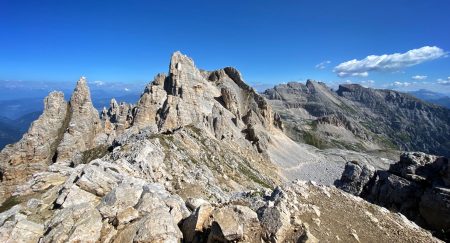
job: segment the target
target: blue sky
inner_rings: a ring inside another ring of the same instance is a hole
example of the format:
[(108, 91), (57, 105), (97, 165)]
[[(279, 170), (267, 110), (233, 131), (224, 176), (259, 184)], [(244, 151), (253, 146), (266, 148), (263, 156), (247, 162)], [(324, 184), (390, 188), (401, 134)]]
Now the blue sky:
[(303, 81), (308, 78), (325, 81), (331, 85), (347, 82), (356, 82), (380, 88), (413, 89), (425, 88), (450, 94), (450, 60), (447, 53), (450, 49), (450, 0), (388, 0), (368, 1), (360, 0), (300, 1), (185, 1), (60, 1), (24, 1), (0, 0), (0, 80), (9, 80), (74, 82), (82, 74), (92, 81), (113, 82), (149, 82), (157, 72), (167, 72), (170, 54), (178, 49), (193, 58), (199, 68), (210, 70), (232, 65), (242, 72), (246, 81), (257, 87), (267, 87), (277, 83), (292, 81)]

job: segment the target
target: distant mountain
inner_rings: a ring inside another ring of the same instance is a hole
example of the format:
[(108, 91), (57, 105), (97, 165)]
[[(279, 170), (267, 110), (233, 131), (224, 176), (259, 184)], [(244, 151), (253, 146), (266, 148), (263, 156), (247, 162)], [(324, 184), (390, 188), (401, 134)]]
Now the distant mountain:
[(435, 104), (440, 105), (446, 107), (450, 109), (450, 96), (448, 96), (444, 94), (423, 89), (419, 89), (421, 90), (407, 92), (410, 94), (418, 98), (429, 102)]
[(391, 90), (383, 90), (367, 88), (357, 84), (340, 85), (338, 91), (333, 91), (323, 83), (308, 80), (306, 85), (294, 82), (278, 85), (264, 92), (265, 97), (269, 100), (275, 111), (280, 114), (289, 136), (296, 141), (305, 142), (320, 148), (340, 147), (360, 151), (380, 150), (392, 149), (396, 150), (419, 151), (446, 156), (450, 155), (450, 143), (448, 139), (450, 135), (450, 110), (421, 100), (411, 95)]
[[(28, 114), (37, 112), (40, 113), (43, 111), (43, 103), (42, 101), (45, 96), (44, 97), (30, 98), (24, 98), (8, 100), (0, 100), (0, 116), (13, 120), (19, 119), (21, 117)], [(131, 93), (124, 95), (111, 92), (94, 92), (92, 92), (99, 95), (94, 96), (93, 101), (94, 107), (100, 110), (104, 107), (108, 107), (111, 99), (114, 98), (119, 102), (135, 103), (138, 100), (140, 93), (136, 92)], [(70, 97), (70, 94), (65, 94), (65, 97)]]
[(33, 121), (37, 119), (40, 116), (41, 112), (31, 112), (20, 117), (14, 120), (8, 119), (10, 118), (0, 117), (0, 150), (8, 144), (11, 144), (17, 142), (28, 129)]
[(35, 112), (42, 112), (43, 108), (43, 97), (41, 98), (21, 98), (17, 99), (7, 100), (0, 101), (0, 116), (13, 120), (17, 119), (27, 114)]
[(4, 117), (0, 117), (0, 149), (1, 149), (8, 144), (10, 144), (18, 141), (23, 133), (15, 126), (14, 127), (15, 122), (14, 121)]
[(442, 98), (430, 101), (432, 103), (434, 103), (450, 109), (450, 97), (445, 97), (443, 98)]
[[(29, 81), (12, 81), (0, 80), (0, 116), (14, 120), (31, 113), (36, 112), (42, 113), (43, 109), (43, 104), (42, 100), (47, 96), (49, 92), (56, 90), (62, 91), (66, 99), (71, 96), (73, 90), (67, 87), (73, 87), (74, 83), (72, 82), (51, 82)], [(93, 81), (89, 83), (92, 88), (91, 93), (94, 98), (93, 103), (96, 108), (100, 110), (105, 106), (108, 107), (111, 98), (115, 98), (119, 102), (124, 101), (133, 103), (137, 101), (142, 91), (146, 84), (145, 82), (115, 83), (111, 82)]]
[[(54, 82), (30, 81), (0, 80), (0, 101), (9, 100), (40, 98), (40, 101), (47, 96), (49, 92), (56, 90), (63, 92), (66, 98), (71, 96), (72, 88), (76, 80), (68, 82)], [(146, 81), (132, 82), (123, 83), (115, 82), (91, 81), (89, 84), (91, 88), (92, 95), (98, 98), (113, 97), (117, 97), (122, 96), (127, 93), (129, 94), (140, 93), (147, 83)]]
[(32, 112), (24, 115), (18, 118), (13, 122), (15, 127), (17, 128), (19, 132), (24, 133), (27, 131), (33, 121), (38, 119), (42, 112), (36, 111), (38, 112)]

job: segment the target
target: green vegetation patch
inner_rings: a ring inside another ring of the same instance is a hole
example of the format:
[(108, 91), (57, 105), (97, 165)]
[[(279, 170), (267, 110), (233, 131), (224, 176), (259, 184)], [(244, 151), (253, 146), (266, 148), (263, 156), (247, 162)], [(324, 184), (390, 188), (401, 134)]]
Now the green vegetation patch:
[(85, 164), (95, 159), (101, 158), (101, 157), (105, 156), (108, 152), (108, 146), (104, 145), (101, 145), (94, 148), (84, 151), (82, 154), (81, 160), (80, 160), (82, 164)]
[(21, 200), (16, 196), (11, 196), (2, 203), (0, 207), (0, 213), (2, 213), (12, 208), (12, 207), (21, 203)]
[(170, 145), (169, 143), (174, 141), (173, 136), (171, 135), (158, 134), (154, 134), (149, 138), (151, 139), (158, 138), (158, 139), (164, 150), (164, 151), (168, 151), (170, 149)]
[(191, 130), (198, 135), (201, 136), (202, 132), (203, 131), (199, 128), (193, 125), (189, 125), (185, 127)]
[(379, 140), (381, 145), (384, 145), (382, 146), (388, 149), (399, 149), (399, 147), (389, 139), (383, 136), (379, 136), (378, 140)]
[(249, 178), (256, 183), (259, 184), (264, 187), (268, 188), (272, 188), (271, 186), (256, 175), (255, 175), (253, 171), (252, 171), (248, 168), (242, 165), (239, 165), (239, 171), (244, 175)]
[(311, 133), (307, 131), (303, 131), (303, 139), (305, 143), (311, 145), (320, 149), (324, 149), (326, 148), (325, 141), (324, 141), (317, 136), (313, 133)]

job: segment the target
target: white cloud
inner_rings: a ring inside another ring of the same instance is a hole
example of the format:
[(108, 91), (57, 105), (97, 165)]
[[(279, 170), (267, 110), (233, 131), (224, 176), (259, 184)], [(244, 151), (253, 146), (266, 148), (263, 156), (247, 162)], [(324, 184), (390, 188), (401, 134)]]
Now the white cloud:
[(131, 90), (128, 88), (124, 88), (124, 91), (128, 91), (127, 92)]
[(340, 64), (334, 68), (334, 72), (340, 77), (354, 76), (367, 77), (369, 72), (374, 71), (396, 71), (401, 69), (419, 64), (424, 62), (434, 60), (446, 56), (447, 53), (441, 48), (434, 46), (425, 46), (420, 48), (407, 51), (408, 52), (402, 53), (386, 54), (379, 56), (375, 55), (371, 55), (361, 60), (354, 59)]
[(450, 77), (446, 78), (448, 79), (437, 79), (437, 84), (446, 85), (450, 85)]
[(374, 85), (375, 81), (373, 80), (364, 80), (357, 82), (360, 83), (362, 86), (367, 88), (368, 87), (372, 87)]
[(371, 85), (372, 85), (376, 82), (373, 80), (364, 80), (359, 82), (362, 84)]
[(427, 79), (427, 76), (425, 75), (416, 75), (412, 77), (412, 79), (417, 80), (423, 80)]
[(105, 82), (104, 81), (96, 80), (98, 81), (93, 81), (93, 84), (97, 86), (101, 86), (105, 85)]
[(358, 73), (360, 72), (351, 73), (343, 72), (339, 72), (338, 75), (340, 77), (349, 77), (347, 76), (356, 77), (368, 77), (368, 72), (362, 72)]
[(390, 86), (401, 87), (407, 87), (411, 85), (411, 83), (407, 82), (396, 81), (391, 84), (390, 85)]
[(315, 68), (320, 69), (324, 69), (328, 66), (327, 65), (331, 63), (331, 61), (327, 60), (328, 61), (324, 61), (316, 65)]

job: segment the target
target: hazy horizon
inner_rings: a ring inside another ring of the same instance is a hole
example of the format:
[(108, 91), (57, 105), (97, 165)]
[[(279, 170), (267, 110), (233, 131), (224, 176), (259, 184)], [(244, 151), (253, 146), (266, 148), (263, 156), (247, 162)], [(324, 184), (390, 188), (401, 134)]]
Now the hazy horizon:
[(390, 1), (384, 0), (371, 3), (349, 1), (329, 2), (286, 1), (283, 5), (275, 1), (249, 1), (243, 2), (233, 1), (223, 4), (200, 1), (189, 2), (179, 1), (133, 2), (129, 3), (80, 1), (75, 2), (33, 1), (19, 2), (5, 1), (1, 3), (0, 28), (4, 29), (0, 44), (2, 51), (0, 58), (0, 80), (39, 82), (64, 82), (69, 85), (82, 75), (93, 82), (116, 83), (144, 83), (150, 81), (158, 72), (166, 72), (171, 53), (178, 50), (191, 57), (199, 68), (209, 70), (232, 66), (240, 70), (247, 82), (260, 90), (281, 83), (311, 79), (322, 81), (333, 87), (340, 83), (358, 83), (369, 87), (393, 89), (403, 91), (423, 89), (448, 93), (450, 85), (450, 62), (448, 56), (450, 41), (447, 33), (450, 16), (446, 13), (450, 6), (449, 1)]

